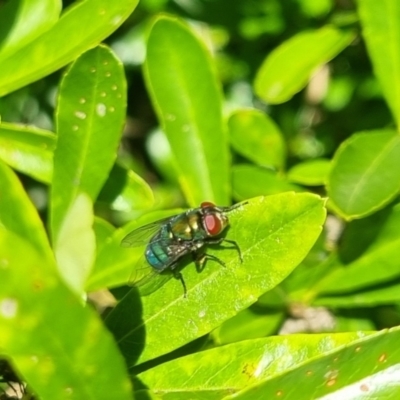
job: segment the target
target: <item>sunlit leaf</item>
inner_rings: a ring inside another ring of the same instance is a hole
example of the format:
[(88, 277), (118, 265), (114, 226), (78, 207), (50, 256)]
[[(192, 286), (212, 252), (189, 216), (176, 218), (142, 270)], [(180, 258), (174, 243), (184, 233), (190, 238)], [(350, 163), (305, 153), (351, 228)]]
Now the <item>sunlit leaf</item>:
[(396, 205), (382, 225), (380, 229), (375, 235), (373, 242), (365, 250), (360, 256), (350, 263), (344, 265), (338, 262), (338, 268), (326, 277), (318, 286), (319, 293), (344, 293), (367, 288), (378, 284), (387, 283), (391, 280), (400, 276), (398, 264), (398, 251), (400, 244), (400, 233), (398, 228), (400, 224), (400, 205)]
[(355, 291), (354, 293), (338, 295), (322, 295), (313, 302), (313, 305), (320, 305), (328, 307), (352, 308), (365, 307), (375, 307), (381, 305), (391, 304), (400, 302), (400, 284), (396, 279), (395, 284), (379, 285), (361, 290)]
[[(138, 352), (143, 350), (139, 360), (144, 361), (168, 352), (210, 331), (256, 301), (258, 297), (278, 284), (297, 266), (306, 255), (319, 235), (325, 218), (324, 201), (317, 196), (309, 194), (284, 193), (280, 195), (256, 198), (229, 214), (231, 226), (226, 237), (237, 242), (243, 255), (243, 263), (241, 263), (236, 250), (231, 248), (217, 248), (208, 245), (207, 252), (223, 260), (227, 264), (225, 268), (215, 262), (209, 261), (202, 272), (198, 273), (192, 263), (181, 271), (187, 287), (187, 297), (183, 297), (183, 288), (178, 280), (172, 279), (159, 289), (150, 295), (142, 298), (142, 310), (139, 314), (136, 326), (122, 324), (121, 316), (126, 314), (132, 303), (137, 304), (134, 292), (118, 305), (107, 318), (108, 325), (114, 332), (126, 354), (129, 366), (133, 364), (139, 356)], [(146, 330), (146, 341), (142, 341), (143, 328)], [(168, 326), (170, 329), (160, 331), (159, 326)]]
[(5, 59), (34, 40), (52, 27), (58, 20), (61, 9), (61, 2), (53, 0), (21, 0), (17, 1), (12, 1), (2, 4), (0, 16), (0, 66)]
[(98, 201), (110, 203), (111, 209), (118, 211), (127, 212), (150, 209), (154, 202), (154, 196), (150, 187), (147, 182), (132, 170), (128, 170), (117, 164), (112, 169), (109, 176), (98, 197)]
[(287, 179), (292, 182), (309, 186), (316, 186), (323, 185), (326, 183), (331, 166), (330, 160), (324, 159), (316, 159), (307, 161), (297, 164), (290, 169), (287, 174)]
[[(334, 348), (333, 343), (327, 353), (309, 360), (274, 376), (267, 376), (264, 382), (250, 386), (235, 396), (229, 396), (225, 398), (250, 399), (257, 399), (274, 398), (278, 392), (281, 399), (289, 399), (294, 395), (300, 399), (307, 399), (311, 398), (324, 400), (343, 399), (368, 399), (372, 396), (376, 398), (395, 398), (399, 392), (398, 385), (400, 353), (393, 350), (400, 336), (399, 328), (394, 330), (380, 332), (358, 339), (350, 334), (339, 335), (339, 337), (348, 338), (346, 345)], [(289, 365), (292, 357), (296, 357), (295, 352), (290, 352), (287, 359), (281, 355), (277, 359), (279, 365), (287, 361)], [(299, 355), (303, 351), (311, 337), (307, 334), (304, 345), (299, 348)], [(270, 363), (266, 363), (260, 366), (261, 371), (268, 371)], [(328, 342), (337, 335), (322, 335), (327, 337)], [(259, 370), (256, 370), (256, 375), (260, 374)], [(292, 382), (296, 382), (295, 388)]]
[(4, 123), (0, 123), (0, 158), (9, 165), (15, 169), (32, 177), (40, 181), (47, 183), (51, 181), (53, 166), (53, 152), (56, 145), (56, 137), (53, 133), (33, 127)]
[(398, 194), (400, 186), (400, 136), (397, 132), (389, 130), (363, 132), (352, 136), (341, 144), (333, 159), (327, 183), (328, 194), (336, 210), (346, 219), (360, 218), (372, 213), (383, 207)]
[[(303, 364), (314, 359), (324, 359), (324, 354), (336, 352), (340, 352), (344, 345), (365, 335), (357, 333), (344, 333), (346, 334), (310, 335), (299, 335), (281, 336), (245, 341), (216, 348), (187, 356), (165, 363), (139, 375), (140, 380), (164, 399), (174, 399), (195, 398), (220, 399), (244, 389), (264, 385), (265, 397), (258, 398), (272, 398), (276, 395), (268, 390), (268, 383), (282, 375), (290, 374), (294, 370), (301, 369)], [(295, 396), (300, 399), (307, 398), (316, 385), (314, 374), (306, 381), (310, 387)], [(288, 386), (283, 385), (278, 389), (282, 391), (282, 398), (290, 399), (284, 394), (293, 390), (292, 383)], [(309, 369), (316, 374), (323, 374), (326, 370)]]
[(86, 279), (94, 262), (96, 249), (96, 242), (95, 235), (92, 229), (93, 221), (93, 205), (90, 198), (85, 193), (81, 193), (76, 196), (70, 208), (64, 218), (56, 239), (54, 244), (55, 254), (58, 264), (59, 272), (64, 278), (69, 287), (73, 289), (78, 293), (82, 290)]
[[(75, 2), (51, 28), (1, 62), (0, 87), (0, 96), (4, 95), (41, 78), (59, 69), (74, 60), (83, 52), (99, 43), (117, 29), (136, 7), (138, 0), (121, 0), (117, 2), (111, 2), (107, 0), (87, 0), (83, 2)], [(26, 24), (26, 20), (20, 23)]]
[(229, 201), (228, 168), (229, 164), (227, 136), (222, 123), (222, 97), (210, 56), (204, 45), (185, 24), (175, 18), (160, 16), (153, 21), (147, 42), (147, 56), (144, 68), (147, 85), (161, 125), (167, 136), (175, 159), (180, 184), (190, 206), (196, 206), (206, 199), (221, 205), (227, 205)]
[(231, 115), (228, 122), (231, 144), (236, 151), (249, 159), (259, 165), (274, 167), (279, 169), (284, 166), (286, 149), (283, 136), (275, 122), (267, 115), (257, 110), (247, 109), (237, 111)]
[(0, 228), (14, 233), (31, 244), (42, 258), (44, 263), (54, 263), (54, 257), (50, 247), (48, 239), (42, 223), (36, 210), (26, 194), (20, 182), (10, 168), (0, 161), (0, 186), (1, 190), (0, 201)]
[(281, 175), (271, 170), (248, 164), (234, 165), (232, 169), (232, 179), (233, 195), (235, 199), (242, 200), (251, 197), (262, 195), (270, 195), (290, 191), (303, 191), (304, 189), (288, 181)]
[[(0, 198), (0, 288), (0, 347), (2, 356), (10, 360), (15, 369), (42, 400), (66, 397), (108, 399), (111, 385), (115, 395), (122, 399), (130, 399), (130, 382), (126, 374), (123, 361), (111, 336), (91, 309), (82, 305), (81, 300), (77, 298), (61, 283), (47, 239), (45, 230), (37, 213), (18, 179), (6, 165), (0, 162), (0, 187), (3, 188)], [(103, 368), (109, 363), (113, 368)]]
[[(51, 195), (51, 230), (60, 271), (68, 282), (77, 290), (81, 290), (92, 265), (95, 253), (94, 238), (89, 215), (92, 214), (90, 203), (94, 202), (111, 169), (114, 162), (125, 116), (126, 98), (125, 80), (122, 65), (107, 48), (100, 46), (82, 55), (71, 67), (64, 77), (60, 88), (57, 112), (57, 128), (58, 136), (57, 145), (54, 155), (54, 168)], [(86, 247), (79, 248), (75, 235), (78, 231), (85, 239)], [(89, 219), (82, 218), (88, 214)], [(81, 276), (76, 275), (80, 272)]]
[(344, 32), (330, 26), (326, 26), (318, 30), (303, 32), (299, 33), (279, 46), (272, 52), (268, 56), (258, 71), (254, 84), (255, 91), (264, 101), (269, 103), (278, 104), (289, 100), (292, 96), (303, 88), (316, 68), (329, 61), (350, 44), (354, 37), (354, 33)]
[(232, 318), (226, 321), (219, 327), (211, 333), (213, 340), (219, 345), (257, 338), (261, 338), (275, 333), (279, 325), (282, 321), (284, 317), (284, 309), (277, 310), (258, 308), (256, 303), (253, 310), (251, 307), (240, 312)]
[(392, 0), (383, 0), (378, 3), (372, 0), (359, 0), (357, 1), (362, 31), (375, 73), (380, 83), (387, 102), (398, 125), (400, 122), (400, 62), (397, 49), (400, 47), (400, 26), (399, 22), (400, 14), (400, 3)]

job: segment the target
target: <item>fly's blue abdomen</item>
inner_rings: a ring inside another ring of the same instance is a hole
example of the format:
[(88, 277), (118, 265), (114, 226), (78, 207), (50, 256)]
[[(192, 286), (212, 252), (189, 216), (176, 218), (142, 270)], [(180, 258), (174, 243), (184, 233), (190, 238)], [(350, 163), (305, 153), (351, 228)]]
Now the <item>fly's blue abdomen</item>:
[(147, 260), (151, 266), (157, 269), (163, 270), (169, 265), (170, 261), (170, 256), (169, 256), (166, 248), (159, 242), (151, 242), (147, 247), (145, 252), (145, 256)]
[(169, 249), (169, 245), (170, 241), (168, 240), (169, 236), (168, 224), (163, 228), (162, 228), (158, 234), (154, 236), (148, 245), (145, 252), (145, 256), (147, 260), (152, 267), (161, 271), (168, 267), (172, 260), (171, 255)]

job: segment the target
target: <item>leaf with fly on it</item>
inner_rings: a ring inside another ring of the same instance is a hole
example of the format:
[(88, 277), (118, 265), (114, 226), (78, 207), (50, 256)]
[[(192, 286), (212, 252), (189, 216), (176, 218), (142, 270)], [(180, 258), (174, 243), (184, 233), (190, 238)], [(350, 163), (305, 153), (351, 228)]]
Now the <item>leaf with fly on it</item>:
[(171, 219), (171, 215), (170, 217), (164, 218), (145, 225), (134, 230), (124, 237), (121, 242), (121, 247), (136, 247), (148, 244), (150, 239), (159, 231), (161, 226)]

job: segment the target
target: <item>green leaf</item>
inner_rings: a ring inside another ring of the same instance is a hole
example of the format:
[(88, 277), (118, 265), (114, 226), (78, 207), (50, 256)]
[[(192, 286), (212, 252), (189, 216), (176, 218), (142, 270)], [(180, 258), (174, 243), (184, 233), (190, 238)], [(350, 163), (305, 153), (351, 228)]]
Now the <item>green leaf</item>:
[(43, 400), (71, 398), (82, 399), (109, 399), (112, 387), (112, 395), (119, 399), (131, 399), (130, 381), (126, 373), (124, 362), (110, 334), (90, 307), (86, 307), (61, 284), (52, 265), (45, 262), (41, 256), (29, 243), (13, 233), (0, 228), (0, 250), (1, 258), (0, 279), (2, 283), (0, 287), (0, 347), (2, 355), (10, 358), (14, 366), (35, 392)]
[(47, 183), (51, 181), (53, 166), (53, 152), (56, 145), (56, 136), (51, 132), (32, 127), (6, 123), (0, 123), (0, 158), (9, 165), (20, 172), (24, 173), (42, 182)]
[(381, 85), (383, 93), (390, 108), (393, 116), (399, 127), (400, 121), (400, 60), (398, 52), (400, 45), (400, 3), (393, 0), (383, 0), (378, 3), (372, 0), (358, 0), (357, 2), (363, 36), (373, 65), (374, 71)]
[[(138, 351), (144, 349), (138, 361), (142, 362), (169, 352), (207, 333), (255, 302), (259, 296), (277, 285), (297, 266), (306, 255), (321, 232), (321, 226), (325, 219), (324, 201), (317, 196), (309, 194), (284, 193), (276, 196), (260, 197), (252, 200), (241, 208), (230, 212), (229, 217), (231, 225), (227, 235), (228, 239), (236, 241), (240, 248), (243, 256), (243, 264), (239, 259), (237, 250), (228, 247), (220, 248), (208, 246), (207, 253), (216, 256), (225, 262), (225, 268), (215, 262), (209, 261), (202, 272), (198, 273), (192, 263), (181, 271), (187, 287), (187, 298), (184, 297), (181, 283), (173, 278), (151, 295), (142, 298), (142, 314), (139, 307), (140, 320), (136, 326), (131, 326), (127, 332), (126, 324), (121, 327), (121, 316), (127, 314), (134, 300), (133, 295), (129, 296), (116, 307), (109, 315), (111, 325), (121, 347), (125, 349), (128, 365), (133, 365), (138, 355)], [(146, 339), (144, 344), (142, 336), (144, 328), (146, 333)], [(160, 330), (160, 326), (168, 326), (168, 330)]]
[(399, 231), (400, 221), (400, 203), (393, 208), (391, 215), (389, 215), (372, 243), (359, 258), (346, 265), (338, 265), (337, 269), (318, 285), (318, 291), (321, 293), (342, 293), (357, 290), (382, 283), (386, 283), (393, 279), (400, 276), (398, 265), (398, 251), (400, 244), (400, 235)]
[(227, 136), (222, 123), (222, 99), (221, 92), (210, 56), (204, 45), (192, 32), (188, 27), (177, 19), (162, 16), (155, 19), (151, 27), (147, 43), (147, 56), (144, 68), (146, 83), (163, 129), (167, 135), (176, 163), (180, 184), (190, 206), (198, 206), (204, 199), (220, 205), (228, 205), (230, 196), (228, 168), (229, 164)]
[(370, 310), (350, 310), (343, 309), (335, 311), (335, 329), (337, 332), (360, 331), (372, 331), (376, 330), (376, 324), (371, 314)]
[(242, 164), (244, 165), (235, 165), (232, 169), (232, 179), (233, 195), (235, 199), (240, 200), (261, 195), (270, 195), (290, 191), (302, 191), (305, 190), (289, 182), (282, 176), (270, 170), (252, 165)]
[[(303, 364), (326, 353), (337, 351), (351, 341), (364, 335), (358, 333), (341, 334), (297, 335), (279, 336), (253, 340), (249, 340), (204, 351), (184, 357), (165, 363), (140, 374), (137, 376), (141, 381), (164, 399), (196, 398), (201, 399), (221, 399), (230, 394), (235, 393), (247, 387), (256, 387), (264, 382), (272, 381), (280, 375), (290, 373), (290, 370), (298, 368)], [(268, 399), (277, 398), (276, 394), (259, 398)], [(309, 377), (309, 385), (315, 385), (314, 377)], [(284, 386), (279, 389), (284, 392), (288, 391), (292, 385), (288, 387)], [(298, 392), (296, 399), (306, 398)], [(310, 394), (311, 389), (301, 392)], [(327, 372), (324, 368), (318, 373)]]
[(21, 0), (4, 3), (1, 8), (0, 19), (0, 66), (5, 59), (18, 50), (24, 47), (48, 30), (57, 22), (61, 9), (61, 2), (53, 0)]
[[(71, 67), (63, 79), (60, 90), (57, 112), (57, 126), (58, 136), (57, 147), (54, 154), (54, 169), (51, 196), (51, 228), (55, 251), (60, 268), (60, 272), (75, 290), (80, 290), (92, 266), (95, 250), (94, 236), (91, 226), (92, 203), (96, 198), (110, 171), (114, 162), (125, 116), (126, 98), (126, 88), (122, 65), (118, 61), (106, 47), (100, 46), (82, 55)], [(84, 247), (80, 248), (75, 236), (78, 231), (88, 246), (83, 252)]]
[(292, 182), (299, 184), (310, 186), (318, 186), (323, 185), (326, 183), (331, 166), (330, 160), (319, 158), (321, 159), (308, 160), (295, 165), (288, 171), (287, 175), (287, 179)]
[(93, 209), (93, 204), (89, 196), (84, 193), (80, 193), (75, 198), (63, 220), (54, 245), (54, 250), (58, 265), (59, 271), (70, 288), (77, 292), (77, 294), (83, 293), (84, 283), (95, 260), (96, 246), (96, 240), (94, 232), (92, 228), (94, 220)]
[(95, 234), (96, 240), (96, 248), (97, 254), (99, 253), (103, 245), (105, 245), (110, 236), (115, 232), (115, 229), (113, 225), (112, 225), (107, 221), (99, 217), (94, 217), (93, 229)]
[(384, 206), (398, 194), (400, 186), (400, 136), (397, 132), (389, 130), (382, 130), (378, 131), (364, 132), (354, 135), (342, 143), (334, 156), (327, 186), (328, 193), (333, 206), (340, 215), (349, 220), (363, 217), (376, 211)]
[(128, 212), (140, 210), (149, 210), (154, 204), (154, 196), (152, 190), (146, 181), (133, 171), (128, 169), (127, 174), (127, 181), (123, 190), (111, 205), (112, 209), (117, 211)]
[(360, 290), (350, 294), (334, 295), (330, 296), (328, 295), (322, 295), (313, 302), (313, 305), (320, 306), (342, 308), (375, 307), (381, 305), (386, 305), (400, 302), (400, 284), (397, 279), (396, 284), (379, 285), (362, 290)]
[(115, 164), (109, 175), (109, 176), (98, 197), (98, 201), (110, 203), (111, 209), (123, 212), (127, 212), (150, 209), (154, 203), (154, 196), (150, 187), (144, 179), (143, 179), (132, 170), (128, 170), (117, 164)]
[(179, 183), (177, 173), (175, 158), (171, 151), (171, 147), (168, 141), (166, 134), (159, 128), (152, 131), (149, 135), (147, 139), (146, 145), (146, 149), (152, 163), (160, 174), (164, 179), (177, 185)]
[(286, 150), (283, 136), (278, 127), (270, 117), (261, 111), (249, 109), (235, 111), (229, 118), (228, 123), (232, 147), (240, 154), (257, 164), (263, 166), (268, 166), (282, 169), (285, 162)]
[(21, 184), (11, 169), (0, 161), (0, 188), (7, 188), (1, 191), (0, 202), (0, 234), (2, 229), (12, 232), (30, 243), (41, 256), (44, 263), (50, 263), (54, 262), (54, 257), (51, 249), (42, 222), (39, 217), (36, 210), (31, 202), (28, 198)]
[(52, 211), (52, 222), (53, 236), (56, 236), (59, 225), (70, 204), (79, 192), (86, 192), (94, 202), (113, 165), (121, 135), (125, 116), (126, 102), (126, 83), (122, 66), (109, 49), (102, 45), (82, 55), (71, 67), (64, 76), (60, 90), (56, 117), (57, 123), (58, 142), (54, 157), (54, 170), (52, 199), (54, 203)]
[(332, 59), (351, 43), (354, 37), (354, 33), (350, 32), (343, 32), (331, 26), (327, 26), (318, 30), (303, 32), (296, 35), (279, 46), (267, 57), (258, 71), (254, 83), (254, 89), (257, 95), (266, 102), (274, 104), (282, 103), (288, 100), (295, 94), (305, 87), (311, 75), (318, 67)]
[(111, 336), (91, 309), (86, 307), (61, 284), (41, 221), (16, 176), (6, 165), (0, 162), (0, 187), (5, 188), (0, 198), (0, 351), (3, 356), (10, 358), (14, 366), (41, 399), (62, 399), (68, 397), (87, 399), (109, 399), (109, 387), (118, 398), (130, 399), (130, 383), (121, 357)]
[[(236, 399), (249, 399), (254, 400), (275, 398), (292, 399), (295, 392), (296, 399), (340, 399), (347, 400), (354, 399), (389, 398), (394, 399), (398, 397), (398, 365), (400, 361), (400, 355), (396, 346), (400, 337), (399, 328), (380, 332), (352, 341), (350, 334), (348, 344), (327, 351), (325, 356), (310, 359), (294, 368), (290, 368), (272, 377), (266, 376), (264, 382), (250, 386), (233, 397)], [(306, 335), (304, 345), (299, 347), (299, 354), (302, 354), (304, 349), (307, 345), (311, 335)], [(259, 361), (261, 371), (268, 369), (270, 363)], [(279, 357), (284, 360), (292, 358), (294, 353), (290, 352), (285, 358), (280, 352)], [(266, 359), (275, 360), (267, 354)], [(323, 335), (329, 339), (332, 335)], [(234, 396), (227, 396), (226, 399), (230, 399)], [(297, 382), (294, 388), (292, 382)]]
[[(328, 345), (324, 356), (307, 359), (293, 368), (289, 368), (274, 375), (265, 376), (264, 371), (268, 372), (271, 365), (276, 363), (264, 361), (277, 359), (267, 353), (251, 370), (254, 375), (264, 375), (264, 382), (255, 384), (246, 388), (240, 393), (223, 398), (248, 399), (254, 400), (278, 397), (284, 399), (291, 399), (295, 390), (297, 399), (340, 399), (371, 399), (371, 396), (375, 398), (396, 398), (397, 390), (397, 365), (400, 360), (399, 351), (387, 351), (395, 348), (400, 336), (398, 328), (387, 331), (379, 332), (359, 339), (348, 337), (348, 343), (342, 342), (344, 346)], [(288, 359), (289, 366), (293, 356), (293, 350), (287, 353), (289, 357), (284, 357), (285, 353), (278, 353), (281, 361), (278, 365), (282, 365), (282, 360)], [(308, 347), (307, 337), (311, 341), (313, 335), (304, 336), (305, 343), (298, 350)], [(331, 337), (336, 335), (317, 335), (321, 338), (325, 336), (329, 342)], [(348, 334), (338, 335), (344, 339)], [(319, 352), (317, 343), (316, 348), (316, 356)], [(296, 388), (292, 386), (296, 381)], [(297, 354), (303, 354), (302, 350)]]
[(246, 340), (264, 337), (275, 333), (282, 322), (285, 315), (283, 308), (280, 310), (263, 309), (257, 306), (258, 302), (255, 305), (247, 309), (243, 310), (233, 317), (225, 322), (219, 327), (211, 333), (214, 342), (219, 345), (226, 344)]
[(349, 264), (361, 256), (375, 241), (378, 235), (379, 235), (388, 219), (393, 212), (393, 205), (390, 205), (364, 218), (347, 222), (340, 237), (340, 245), (337, 253), (340, 259), (343, 264)]
[[(326, 227), (331, 225), (331, 220), (328, 220), (324, 227), (323, 231), (314, 245), (303, 261), (279, 286), (275, 294), (285, 305), (290, 304), (303, 304), (308, 305), (317, 295), (316, 291), (319, 283), (334, 269), (337, 268), (337, 253), (334, 252), (328, 253), (327, 249), (327, 231)], [(271, 307), (277, 307), (276, 300), (272, 296), (261, 303)]]
[(334, 2), (331, 0), (304, 0), (295, 4), (300, 7), (302, 11), (307, 17), (316, 18), (323, 17), (331, 11), (334, 6)]
[(136, 7), (138, 0), (121, 0), (117, 2), (111, 2), (107, 0), (87, 0), (83, 2), (77, 2), (64, 13), (57, 23), (40, 36), (1, 62), (0, 87), (0, 97), (39, 79), (57, 70), (72, 61), (89, 48), (94, 47), (118, 28)]

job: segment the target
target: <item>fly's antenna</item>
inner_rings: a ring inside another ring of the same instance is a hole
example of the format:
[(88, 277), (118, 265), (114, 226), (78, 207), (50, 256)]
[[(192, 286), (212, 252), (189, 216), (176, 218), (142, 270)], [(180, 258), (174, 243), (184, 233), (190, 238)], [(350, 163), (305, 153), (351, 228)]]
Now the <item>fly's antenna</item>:
[(224, 211), (229, 212), (242, 207), (243, 206), (247, 205), (250, 202), (246, 201), (244, 202), (238, 203), (231, 206), (225, 207), (223, 207)]

